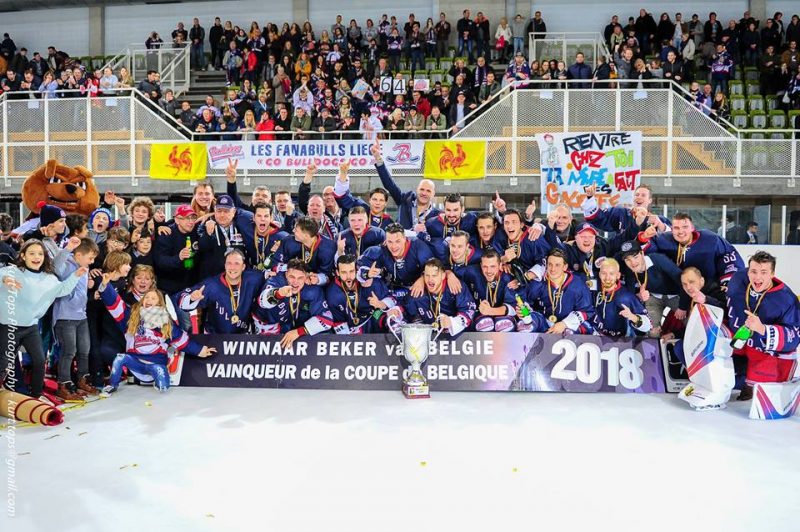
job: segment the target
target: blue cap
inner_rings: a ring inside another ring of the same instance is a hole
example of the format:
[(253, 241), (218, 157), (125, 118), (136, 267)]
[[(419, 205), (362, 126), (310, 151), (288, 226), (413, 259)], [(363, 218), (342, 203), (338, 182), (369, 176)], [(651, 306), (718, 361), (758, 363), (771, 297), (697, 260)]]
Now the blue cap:
[(221, 194), (217, 199), (216, 203), (215, 208), (220, 209), (234, 209), (235, 205), (231, 196), (225, 194)]
[(581, 232), (588, 231), (592, 232), (595, 236), (599, 234), (597, 229), (591, 224), (587, 222), (582, 222), (584, 223), (581, 223), (577, 226), (575, 234), (580, 234)]

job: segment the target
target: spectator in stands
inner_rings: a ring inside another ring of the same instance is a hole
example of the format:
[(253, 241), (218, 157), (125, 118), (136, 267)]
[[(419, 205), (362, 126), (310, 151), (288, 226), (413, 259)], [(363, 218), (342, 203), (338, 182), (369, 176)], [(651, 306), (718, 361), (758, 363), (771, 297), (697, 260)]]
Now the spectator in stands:
[(0, 55), (8, 61), (12, 60), (17, 49), (16, 45), (13, 40), (8, 33), (4, 33), (2, 42), (0, 42)]
[(214, 112), (208, 107), (204, 107), (200, 115), (195, 117), (195, 120), (191, 129), (197, 133), (214, 133), (219, 131), (219, 119), (215, 117)]
[(181, 38), (182, 42), (186, 42), (188, 39), (188, 33), (185, 27), (183, 22), (178, 22), (176, 29), (171, 32), (171, 36), (174, 44), (178, 40), (179, 36)]
[(8, 66), (8, 69), (15, 71), (20, 78), (23, 74), (29, 67), (30, 60), (27, 56), (27, 48), (23, 47), (14, 55)]
[(132, 78), (127, 68), (125, 67), (121, 67), (120, 70), (119, 80), (117, 86), (119, 88), (132, 88), (134, 83)]
[(639, 80), (635, 87), (640, 90), (641, 90), (646, 88), (642, 82), (642, 80), (648, 80), (653, 78), (653, 76), (649, 69), (641, 58), (638, 58), (634, 63), (634, 68), (631, 74), (630, 79)]
[(227, 41), (225, 40), (224, 29), (222, 25), (220, 17), (215, 17), (213, 26), (209, 30), (209, 43), (211, 51), (211, 65), (217, 70), (221, 69), (223, 55), (226, 51), (227, 45)]
[(679, 85), (684, 81), (684, 66), (682, 61), (678, 57), (674, 50), (670, 50), (667, 55), (667, 60), (663, 64), (663, 77), (664, 79), (673, 81)]
[(483, 85), (480, 86), (477, 97), (479, 105), (481, 105), (501, 90), (500, 83), (496, 80), (496, 76), (494, 70), (489, 70), (487, 74), (486, 81)]
[(788, 41), (788, 49), (781, 54), (781, 68), (783, 73), (788, 73), (795, 72), (800, 66), (800, 51), (798, 48), (798, 39), (794, 40)]
[(690, 33), (684, 33), (681, 38), (681, 42), (678, 48), (684, 67), (684, 71), (683, 78), (690, 81), (694, 79), (694, 62), (696, 49), (694, 41), (690, 37)]
[(521, 14), (518, 13), (515, 17), (511, 25), (511, 30), (513, 47), (512, 54), (516, 54), (518, 52), (524, 52), (525, 48), (525, 33), (526, 23)]
[(721, 23), (717, 19), (717, 15), (714, 11), (709, 14), (709, 20), (704, 25), (704, 41), (716, 44), (720, 42), (723, 29)]
[(296, 107), (294, 115), (291, 122), (291, 129), (294, 133), (293, 138), (296, 140), (302, 140), (308, 138), (308, 137), (305, 133), (312, 130), (312, 123), (311, 118), (305, 107), (301, 106)]
[(475, 35), (476, 57), (486, 57), (489, 53), (489, 42), (491, 38), (490, 27), (488, 18), (486, 18), (482, 12), (478, 12), (475, 21)]
[(703, 39), (704, 35), (704, 23), (699, 20), (699, 15), (693, 14), (689, 23), (688, 24), (688, 30), (690, 37), (694, 43), (695, 47), (699, 47)]
[(178, 122), (188, 127), (192, 126), (194, 122), (196, 114), (191, 108), (191, 103), (185, 100), (181, 102), (181, 111), (178, 116)]
[(457, 23), (458, 43), (457, 56), (464, 57), (464, 52), (466, 52), (470, 63), (473, 61), (473, 50), (475, 30), (475, 25), (471, 18), (471, 14), (469, 9), (465, 9), (463, 12), (463, 16)]
[(525, 38), (528, 33), (535, 33), (539, 35), (534, 35), (534, 39), (544, 39), (547, 31), (546, 24), (542, 17), (541, 11), (537, 10), (534, 14), (533, 18), (531, 18), (526, 29)]
[(105, 67), (103, 71), (103, 75), (99, 80), (99, 85), (100, 89), (104, 95), (108, 96), (112, 96), (117, 93), (113, 90), (118, 86), (119, 80), (113, 73), (112, 69), (109, 67)]
[(191, 67), (197, 70), (201, 70), (205, 68), (204, 42), (206, 37), (205, 29), (201, 26), (198, 18), (194, 18), (192, 27), (189, 31), (189, 38), (191, 42), (191, 54), (190, 61)]
[(621, 52), (616, 53), (614, 60), (618, 75), (618, 78), (623, 79), (628, 79), (631, 77), (631, 73), (634, 56), (633, 49), (625, 47)]
[(337, 128), (336, 120), (332, 116), (328, 107), (322, 106), (317, 117), (313, 120), (313, 130), (322, 134), (320, 135), (316, 135), (314, 138), (322, 140), (330, 140), (335, 138), (335, 136), (326, 134), (333, 131)]
[(669, 13), (662, 13), (657, 27), (656, 38), (658, 43), (671, 42), (675, 31), (675, 26), (672, 22), (668, 14)]
[(393, 28), (387, 40), (389, 64), (390, 69), (395, 72), (400, 70), (400, 58), (403, 46), (403, 38), (401, 37), (397, 28)]
[(761, 49), (761, 41), (760, 34), (757, 30), (755, 21), (749, 23), (748, 27), (744, 32), (742, 36), (742, 47), (744, 51), (744, 62), (745, 66), (756, 66)]
[(733, 67), (733, 61), (722, 43), (717, 46), (717, 52), (710, 66), (711, 73), (712, 91), (716, 92), (720, 90), (727, 94), (728, 90), (728, 83), (732, 73)]
[[(447, 120), (445, 115), (441, 113), (440, 108), (434, 105), (431, 109), (431, 112), (426, 121), (425, 128), (427, 130), (435, 132), (429, 134), (430, 138), (435, 139), (442, 138), (446, 132), (447, 128)], [(440, 131), (443, 133), (434, 133)]]
[(605, 82), (611, 78), (611, 68), (606, 61), (606, 58), (602, 54), (597, 57), (597, 65), (592, 73), (592, 85), (601, 88), (607, 88), (611, 86)]
[[(592, 70), (590, 66), (585, 63), (585, 57), (582, 52), (578, 52), (575, 57), (576, 62), (568, 68), (569, 79), (576, 80), (588, 80), (592, 79)], [(571, 86), (574, 88), (587, 88), (591, 85), (588, 83), (576, 83)]]
[(655, 41), (657, 34), (657, 25), (651, 14), (644, 9), (640, 9), (639, 17), (635, 20), (635, 30), (636, 38), (642, 50), (642, 53), (646, 55), (650, 53), (652, 45)]
[(406, 131), (410, 132), (413, 138), (418, 138), (418, 133), (425, 129), (425, 117), (420, 113), (415, 105), (410, 105), (408, 111), (406, 118), (405, 127)]
[(15, 71), (9, 68), (6, 72), (5, 77), (0, 79), (0, 88), (4, 92), (14, 92), (20, 90), (21, 80)]
[[(789, 103), (792, 109), (800, 109), (800, 70), (799, 68), (791, 79), (786, 90), (786, 94), (789, 99)], [(799, 130), (797, 122), (794, 127)]]
[(524, 81), (530, 79), (531, 75), (530, 67), (523, 56), (522, 52), (517, 52), (515, 55), (514, 60), (508, 67), (504, 76), (503, 85), (504, 85), (518, 81)]
[(714, 100), (711, 106), (710, 115), (713, 118), (717, 121), (724, 120), (728, 120), (730, 116), (730, 110), (728, 104), (726, 95), (722, 92), (717, 92), (714, 96)]
[(176, 114), (177, 108), (177, 103), (174, 97), (174, 93), (172, 89), (167, 89), (164, 93), (164, 97), (157, 102), (159, 106), (170, 118), (174, 118)]
[[(257, 140), (262, 141), (271, 141), (275, 140), (275, 135), (272, 133), (275, 129), (275, 123), (271, 117), (271, 113), (269, 111), (265, 111), (260, 114), (255, 130), (258, 133)], [(247, 119), (247, 114), (244, 115)]]
[(785, 31), (784, 39), (787, 44), (793, 41), (797, 42), (800, 41), (800, 17), (796, 14), (792, 16), (790, 23), (786, 26)]
[(228, 105), (223, 106), (222, 115), (219, 120), (219, 130), (225, 134), (221, 136), (221, 140), (229, 141), (238, 140), (240, 139), (240, 135), (232, 134), (238, 131), (238, 122), (236, 117)]
[(417, 69), (421, 70), (425, 70), (424, 54), (425, 42), (424, 34), (420, 30), (419, 23), (415, 23), (408, 40), (408, 45), (411, 71), (413, 76)]
[(511, 43), (514, 37), (513, 29), (508, 24), (508, 20), (506, 17), (502, 17), (494, 33), (495, 42), (495, 50), (497, 50), (499, 56), (498, 60), (502, 63), (508, 63), (508, 51), (511, 50)]
[[(148, 70), (146, 79), (141, 81), (136, 88), (146, 97), (157, 103), (161, 97), (161, 89), (160, 85), (156, 79), (157, 72), (153, 70)], [(73, 74), (74, 76), (76, 74), (75, 70), (79, 71), (79, 69), (74, 69)]]
[(275, 137), (279, 140), (291, 140), (291, 135), (287, 134), (291, 132), (291, 126), (292, 118), (287, 107), (281, 103), (279, 108), (276, 103), (278, 111), (274, 121), (275, 124), (274, 131), (283, 133)]
[(216, 106), (216, 102), (213, 96), (207, 95), (205, 98), (205, 103), (197, 109), (196, 115), (200, 115), (207, 109), (211, 111), (213, 116), (217, 118), (221, 116), (220, 108)]
[(54, 79), (52, 71), (47, 71), (44, 76), (44, 78), (38, 89), (41, 94), (41, 98), (57, 98), (56, 90), (58, 90), (58, 83)]
[(48, 70), (48, 66), (46, 62), (39, 52), (35, 52), (32, 59), (29, 64), (29, 67), (32, 71), (34, 76), (34, 80), (37, 86), (43, 81), (44, 75)]
[(767, 46), (771, 45), (778, 49), (781, 47), (781, 36), (779, 30), (774, 23), (773, 19), (767, 19), (764, 29), (762, 27), (760, 38), (762, 50), (766, 49)]
[(450, 36), (452, 30), (450, 22), (446, 18), (446, 14), (441, 11), (439, 20), (435, 26), (436, 36), (436, 57), (439, 59), (448, 55), (448, 47)]
[(243, 61), (240, 49), (238, 49), (235, 41), (230, 41), (227, 52), (223, 55), (222, 63), (226, 72), (227, 86), (238, 84)]
[(454, 133), (464, 128), (467, 124), (466, 118), (472, 110), (478, 106), (474, 103), (467, 103), (467, 93), (458, 93), (456, 96), (456, 102), (451, 106), (450, 113), (450, 120), (451, 128)]
[(774, 94), (779, 90), (783, 89), (780, 82), (782, 76), (781, 67), (781, 60), (780, 56), (776, 55), (774, 46), (769, 46), (764, 53), (760, 56), (758, 64), (760, 73), (760, 81), (762, 93), (767, 94)]

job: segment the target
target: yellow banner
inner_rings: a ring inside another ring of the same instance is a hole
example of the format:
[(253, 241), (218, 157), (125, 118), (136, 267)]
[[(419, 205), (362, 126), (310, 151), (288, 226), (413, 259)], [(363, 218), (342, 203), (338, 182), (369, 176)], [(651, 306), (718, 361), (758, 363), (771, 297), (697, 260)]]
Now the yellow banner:
[(484, 178), (486, 173), (486, 141), (462, 141), (458, 140), (450, 141), (437, 141), (427, 140), (425, 147), (425, 154), (424, 177), (432, 179), (449, 179), (453, 180), (466, 179), (477, 179)]
[(154, 179), (175, 180), (201, 180), (205, 178), (207, 173), (207, 149), (205, 143), (195, 142), (197, 143), (153, 144), (151, 148), (150, 178)]

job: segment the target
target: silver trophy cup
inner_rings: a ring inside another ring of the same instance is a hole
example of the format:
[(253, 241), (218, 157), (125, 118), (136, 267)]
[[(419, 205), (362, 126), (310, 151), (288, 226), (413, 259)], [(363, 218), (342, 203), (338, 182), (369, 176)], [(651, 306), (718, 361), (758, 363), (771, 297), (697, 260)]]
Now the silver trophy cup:
[[(397, 339), (404, 357), (411, 365), (411, 371), (406, 379), (404, 379), (403, 392), (407, 399), (430, 398), (428, 383), (420, 368), (428, 357), (431, 342), (437, 340), (443, 329), (438, 329), (435, 337), (431, 338), (431, 334), (434, 328), (432, 325), (419, 323), (398, 325), (392, 328), (390, 318), (390, 330)], [(400, 335), (397, 334), (396, 329), (400, 329)]]

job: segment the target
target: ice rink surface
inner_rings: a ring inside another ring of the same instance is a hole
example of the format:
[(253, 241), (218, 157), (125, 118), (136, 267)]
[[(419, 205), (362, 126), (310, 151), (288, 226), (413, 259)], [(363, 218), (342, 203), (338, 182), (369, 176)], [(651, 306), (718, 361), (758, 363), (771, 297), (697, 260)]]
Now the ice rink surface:
[(695, 413), (673, 395), (517, 393), (435, 393), (430, 400), (405, 401), (400, 392), (383, 392), (176, 388), (163, 395), (148, 387), (124, 386), (112, 397), (66, 413), (65, 423), (56, 428), (19, 428), (12, 443), (8, 431), (0, 431), (4, 465), (3, 478), (8, 478), (7, 457), (16, 459), (16, 518), (10, 519), (2, 508), (1, 532), (54, 531), (304, 531), (519, 530), (698, 531), (800, 532), (800, 416), (780, 421), (753, 421), (746, 418), (749, 404), (732, 402), (726, 411)]

